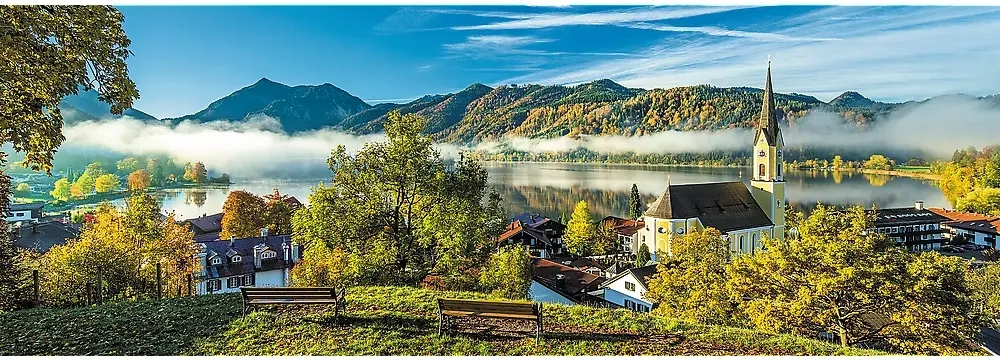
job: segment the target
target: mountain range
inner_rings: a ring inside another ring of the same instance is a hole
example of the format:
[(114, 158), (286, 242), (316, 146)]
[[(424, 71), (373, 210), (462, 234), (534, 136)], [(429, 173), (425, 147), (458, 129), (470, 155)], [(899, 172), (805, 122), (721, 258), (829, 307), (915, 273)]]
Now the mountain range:
[[(383, 131), (382, 123), (389, 112), (414, 113), (429, 120), (427, 131), (435, 140), (457, 143), (472, 143), (497, 139), (504, 136), (545, 137), (588, 135), (642, 135), (668, 130), (712, 130), (739, 127), (752, 127), (760, 108), (762, 90), (758, 88), (702, 85), (650, 90), (626, 87), (606, 79), (573, 86), (507, 85), (492, 87), (477, 83), (455, 93), (423, 96), (411, 102), (370, 104), (331, 84), (290, 86), (264, 78), (214, 102), (195, 114), (159, 120), (138, 110), (130, 109), (123, 114), (145, 121), (160, 121), (173, 125), (186, 121), (202, 123), (224, 120), (245, 122), (261, 115), (278, 119), (285, 132), (294, 133), (329, 128), (356, 134), (368, 134)], [(839, 114), (847, 121), (864, 126), (906, 105), (921, 102), (887, 103), (873, 101), (854, 91), (847, 91), (826, 103), (811, 96), (793, 93), (775, 95), (777, 108), (785, 123), (794, 123), (811, 111), (822, 110)], [(63, 112), (74, 114), (71, 122), (110, 117), (107, 105), (97, 102), (96, 93), (82, 93), (63, 100)], [(1000, 107), (1000, 95), (977, 98), (965, 95), (947, 95), (970, 98)]]

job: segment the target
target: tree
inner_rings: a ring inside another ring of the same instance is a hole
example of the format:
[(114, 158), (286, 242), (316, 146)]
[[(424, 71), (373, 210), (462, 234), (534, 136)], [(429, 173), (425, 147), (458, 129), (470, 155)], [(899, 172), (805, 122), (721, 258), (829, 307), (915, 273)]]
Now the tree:
[(189, 161), (188, 163), (185, 163), (184, 168), (184, 173), (182, 178), (186, 181), (191, 182), (195, 181), (194, 180), (194, 175), (192, 165)]
[(201, 162), (196, 162), (192, 168), (192, 181), (199, 184), (207, 182), (207, 171), (204, 164)]
[[(28, 169), (51, 171), (53, 154), (66, 138), (61, 133), (63, 118), (58, 105), (64, 97), (81, 91), (96, 90), (100, 101), (110, 104), (112, 113), (119, 114), (131, 107), (133, 100), (140, 97), (134, 83), (128, 77), (126, 59), (132, 54), (128, 49), (130, 42), (122, 28), (123, 15), (112, 6), (7, 6), (0, 8), (0, 19), (6, 24), (18, 24), (4, 30), (6, 35), (0, 38), (0, 47), (5, 61), (0, 62), (0, 83), (4, 84), (0, 98), (0, 119), (5, 119), (0, 128), (0, 145), (11, 141), (14, 151), (25, 154), (21, 164)], [(4, 153), (0, 158), (0, 166), (5, 159)]]
[(635, 267), (642, 267), (646, 265), (651, 259), (651, 255), (650, 251), (648, 247), (645, 243), (642, 243), (639, 248), (637, 252), (637, 256), (636, 260)]
[(882, 155), (876, 154), (870, 156), (869, 160), (865, 162), (864, 166), (866, 169), (881, 170), (892, 170), (892, 165), (889, 159)]
[(497, 245), (488, 243), (500, 234), (497, 229), (502, 229), (502, 215), (498, 216), (499, 196), (491, 197), (489, 206), (482, 201), (488, 188), (485, 180), (488, 175), (479, 163), (471, 159), (458, 161), (454, 167), (446, 166), (430, 137), (424, 134), (428, 120), (412, 114), (401, 115), (396, 111), (389, 113), (384, 124), (387, 141), (367, 143), (361, 150), (350, 155), (343, 145), (332, 151), (328, 164), (334, 175), (330, 186), (319, 185), (310, 196), (310, 207), (297, 213), (293, 222), (295, 233), (307, 242), (324, 241), (331, 248), (340, 248), (352, 255), (352, 266), (359, 267), (359, 284), (379, 281), (415, 285), (433, 271), (450, 273), (467, 271), (466, 264), (481, 266), (467, 258), (476, 258)]
[(30, 186), (26, 183), (20, 183), (15, 189), (16, 192), (22, 193), (26, 193), (30, 191)]
[(353, 284), (355, 275), (352, 271), (350, 255), (341, 248), (330, 250), (324, 243), (318, 242), (311, 246), (305, 248), (302, 261), (295, 266), (291, 273), (291, 280), (293, 285), (299, 287), (341, 287)]
[(649, 281), (649, 289), (645, 296), (659, 304), (655, 311), (668, 317), (682, 319), (702, 323), (729, 324), (736, 323), (737, 303), (731, 300), (727, 284), (726, 268), (730, 257), (729, 243), (721, 238), (721, 233), (712, 227), (701, 231), (675, 237), (671, 243), (672, 256), (669, 262), (660, 262), (657, 266), (658, 271)]
[(130, 190), (135, 191), (140, 191), (148, 188), (151, 184), (150, 176), (144, 169), (140, 169), (131, 173), (127, 179), (127, 183)]
[(88, 175), (91, 179), (95, 179), (104, 174), (105, 172), (103, 166), (100, 162), (94, 162), (87, 165), (84, 171), (84, 175)]
[(1000, 325), (1000, 282), (996, 281), (1000, 278), (1000, 263), (993, 262), (980, 269), (970, 271), (968, 275), (968, 283), (972, 293), (972, 311), (976, 312), (977, 316), (983, 326), (994, 328)]
[(594, 224), (588, 209), (586, 201), (582, 200), (577, 203), (569, 222), (564, 236), (564, 240), (566, 248), (569, 252), (578, 256), (584, 256), (590, 253), (592, 246), (591, 239), (593, 239), (595, 232)]
[[(765, 250), (750, 256), (736, 257), (727, 269), (729, 284), (735, 298), (746, 300), (739, 305), (755, 328), (772, 332), (792, 332), (800, 334), (814, 334), (819, 331), (830, 331), (839, 334), (841, 344), (847, 346), (884, 343), (902, 351), (912, 351), (933, 354), (947, 353), (946, 349), (958, 346), (961, 339), (968, 339), (969, 319), (961, 314), (967, 307), (968, 291), (960, 284), (965, 278), (957, 259), (934, 258), (939, 254), (929, 252), (918, 255), (902, 250), (881, 234), (869, 231), (875, 216), (859, 207), (837, 212), (820, 205), (798, 226), (800, 236), (779, 241), (764, 239)], [(944, 326), (929, 325), (940, 321)]]
[(79, 236), (49, 250), (41, 259), (41, 291), (45, 302), (51, 305), (65, 305), (83, 302), (85, 283), (96, 280), (98, 269), (103, 271), (105, 298), (133, 299), (152, 296), (156, 282), (156, 264), (160, 262), (165, 278), (164, 288), (172, 289), (186, 284), (185, 275), (196, 272), (201, 265), (194, 258), (197, 251), (191, 231), (176, 222), (173, 214), (169, 214), (166, 220), (160, 220), (160, 208), (156, 200), (148, 194), (136, 193), (125, 199), (125, 209), (117, 209), (106, 202), (99, 206), (92, 221), (85, 223)]
[(642, 215), (642, 199), (636, 184), (633, 184), (631, 191), (630, 198), (630, 210), (629, 215), (631, 219), (639, 219)]
[(117, 190), (121, 185), (120, 181), (116, 175), (112, 174), (104, 174), (97, 178), (95, 182), (95, 188), (98, 193), (106, 193), (112, 191)]
[(220, 239), (258, 237), (261, 230), (266, 225), (265, 220), (267, 210), (264, 200), (260, 197), (243, 190), (239, 190), (230, 192), (223, 206), (222, 229), (220, 233)]
[(843, 169), (844, 165), (844, 161), (840, 155), (835, 155), (832, 162), (832, 167), (834, 170), (838, 170)]
[(117, 168), (121, 174), (130, 174), (135, 171), (140, 169), (140, 163), (135, 157), (129, 156), (117, 162), (116, 165)]
[[(0, 231), (0, 313), (12, 310), (16, 308), (21, 296), (18, 290), (26, 271), (21, 267), (17, 258), (17, 252), (13, 241), (10, 237), (10, 233), (7, 230), (6, 222), (0, 217), (0, 225), (3, 231)], [(3, 202), (0, 206), (0, 216), (6, 217), (9, 210), (7, 202)]]
[(495, 296), (508, 299), (526, 299), (529, 295), (532, 278), (532, 268), (530, 256), (524, 247), (516, 246), (505, 246), (492, 256), (481, 274), (480, 282), (483, 287)]
[(600, 226), (596, 227), (592, 241), (593, 243), (591, 251), (593, 255), (607, 255), (616, 253), (618, 249), (618, 232), (615, 230), (613, 221), (607, 220), (609, 221), (602, 221)]
[(1000, 188), (977, 188), (957, 200), (956, 209), (962, 211), (993, 215), (994, 216), (1000, 216)]
[(1000, 153), (991, 155), (983, 168), (982, 173), (979, 179), (979, 186), (987, 188), (1000, 188)]
[(55, 182), (54, 188), (50, 193), (51, 196), (56, 199), (62, 201), (68, 201), (72, 195), (70, 182), (65, 178), (61, 178)]
[(95, 179), (86, 172), (78, 178), (72, 185), (78, 187), (79, 191), (79, 195), (74, 194), (74, 196), (85, 197), (90, 195), (95, 189)]
[(151, 158), (147, 160), (147, 165), (145, 169), (149, 176), (151, 185), (158, 186), (162, 186), (166, 178), (163, 165), (161, 160), (157, 158)]
[(293, 230), (292, 227), (292, 219), (294, 211), (288, 204), (283, 201), (268, 201), (266, 205), (264, 223), (270, 234), (279, 235), (291, 234)]

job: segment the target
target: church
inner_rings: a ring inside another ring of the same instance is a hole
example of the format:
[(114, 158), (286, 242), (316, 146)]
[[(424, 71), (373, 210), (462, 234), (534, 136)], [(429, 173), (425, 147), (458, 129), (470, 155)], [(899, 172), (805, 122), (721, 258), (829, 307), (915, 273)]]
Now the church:
[(640, 230), (638, 242), (647, 246), (656, 261), (659, 254), (671, 254), (671, 241), (673, 237), (710, 227), (719, 230), (730, 243), (730, 250), (735, 253), (751, 253), (761, 248), (763, 237), (784, 239), (784, 217), (785, 197), (782, 164), (783, 139), (779, 128), (771, 79), (770, 61), (768, 61), (767, 77), (763, 97), (762, 109), (757, 123), (753, 146), (753, 170), (749, 189), (742, 181), (672, 185), (668, 182), (667, 187), (660, 197), (652, 203), (642, 217), (644, 228)]

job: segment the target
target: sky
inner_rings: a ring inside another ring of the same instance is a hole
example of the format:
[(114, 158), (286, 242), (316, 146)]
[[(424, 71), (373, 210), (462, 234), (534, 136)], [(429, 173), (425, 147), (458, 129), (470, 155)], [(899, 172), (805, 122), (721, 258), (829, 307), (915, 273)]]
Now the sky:
[(879, 101), (898, 102), (958, 93), (980, 96), (1000, 93), (1000, 37), (1000, 7), (702, 7), (680, 6), (604, 7), (525, 7), (255, 6), (179, 7), (121, 6), (133, 54), (127, 63), (142, 96), (133, 106), (158, 118), (177, 117), (197, 112), (212, 102), (263, 78), (291, 85), (331, 83), (371, 103), (409, 101), (424, 95), (456, 92), (476, 82), (491, 85), (532, 83), (549, 85), (582, 83), (607, 78), (630, 87), (663, 88), (701, 84), (762, 87), (769, 56), (775, 92), (810, 94), (825, 102), (849, 89)]

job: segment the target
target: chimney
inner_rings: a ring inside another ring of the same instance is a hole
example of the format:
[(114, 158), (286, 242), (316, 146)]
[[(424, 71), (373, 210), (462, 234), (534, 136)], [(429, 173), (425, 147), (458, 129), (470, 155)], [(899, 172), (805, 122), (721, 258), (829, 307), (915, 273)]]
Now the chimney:
[(560, 289), (564, 288), (566, 284), (565, 275), (561, 274), (556, 274), (556, 278), (555, 283), (556, 287)]
[(922, 201), (917, 201), (915, 204), (915, 209), (918, 210), (923, 210), (924, 208), (924, 202)]
[(268, 236), (269, 232), (267, 227), (262, 227), (260, 231), (260, 237), (265, 238)]
[(230, 245), (231, 247), (235, 247), (235, 238), (234, 236), (230, 236), (230, 239), (229, 239), (231, 243)]
[(201, 264), (200, 271), (200, 276), (203, 277), (207, 274), (207, 246), (204, 244), (199, 244), (199, 251), (196, 256)]
[(32, 233), (35, 234), (39, 234), (38, 226), (39, 226), (38, 222), (36, 221), (37, 222), (33, 222), (33, 229)]

